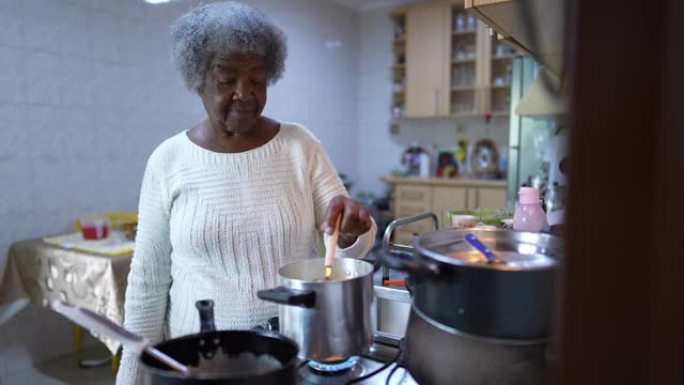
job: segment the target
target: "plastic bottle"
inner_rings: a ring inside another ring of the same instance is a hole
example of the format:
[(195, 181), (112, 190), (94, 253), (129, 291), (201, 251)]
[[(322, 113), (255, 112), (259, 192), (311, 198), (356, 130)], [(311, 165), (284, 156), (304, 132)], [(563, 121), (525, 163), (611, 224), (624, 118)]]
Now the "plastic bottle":
[(513, 229), (519, 231), (539, 232), (548, 228), (547, 218), (541, 206), (541, 201), (539, 197), (539, 189), (528, 187), (521, 187), (519, 191), (519, 205), (515, 212), (513, 220)]
[(430, 177), (431, 164), (431, 160), (429, 154), (426, 152), (421, 152), (419, 156), (419, 176), (422, 177), (426, 177), (424, 178)]

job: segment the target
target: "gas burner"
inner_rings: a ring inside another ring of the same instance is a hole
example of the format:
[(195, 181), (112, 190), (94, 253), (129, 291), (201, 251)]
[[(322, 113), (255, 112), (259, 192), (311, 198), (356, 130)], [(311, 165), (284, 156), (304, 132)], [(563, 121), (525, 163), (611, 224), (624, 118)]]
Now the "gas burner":
[(323, 374), (338, 374), (346, 371), (350, 369), (356, 365), (359, 360), (359, 356), (352, 356), (347, 359), (343, 361), (331, 362), (327, 362), (309, 361), (308, 366), (316, 372)]
[(362, 366), (359, 362), (359, 356), (354, 356), (344, 361), (330, 363), (330, 362), (323, 363), (321, 362), (311, 361), (299, 371), (300, 384), (324, 385), (343, 384), (352, 379), (357, 378), (364, 374), (364, 370)]

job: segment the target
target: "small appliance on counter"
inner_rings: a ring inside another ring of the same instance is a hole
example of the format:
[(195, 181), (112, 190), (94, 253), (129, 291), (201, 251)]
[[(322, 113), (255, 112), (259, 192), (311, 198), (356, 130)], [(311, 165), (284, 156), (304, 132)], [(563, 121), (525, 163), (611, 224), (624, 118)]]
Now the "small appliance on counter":
[(499, 154), (496, 143), (489, 139), (483, 139), (476, 142), (470, 153), (469, 160), (471, 171), (475, 177), (487, 179), (496, 179), (500, 177), (499, 164)]
[(427, 151), (414, 142), (414, 143), (403, 152), (401, 158), (401, 166), (404, 168), (406, 176), (412, 176), (429, 177), (431, 174), (431, 157)]

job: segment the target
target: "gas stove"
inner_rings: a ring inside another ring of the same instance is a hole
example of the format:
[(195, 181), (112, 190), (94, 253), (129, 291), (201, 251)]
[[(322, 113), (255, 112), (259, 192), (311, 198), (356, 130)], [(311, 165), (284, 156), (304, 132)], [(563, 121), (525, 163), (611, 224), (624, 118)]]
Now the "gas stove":
[(347, 384), (370, 385), (418, 385), (406, 370), (395, 362), (399, 352), (399, 342), (382, 336), (376, 336), (374, 343), (368, 354), (361, 356), (355, 356), (345, 361), (331, 364), (323, 364), (315, 362), (303, 362), (300, 366), (298, 372), (298, 385), (343, 385)]

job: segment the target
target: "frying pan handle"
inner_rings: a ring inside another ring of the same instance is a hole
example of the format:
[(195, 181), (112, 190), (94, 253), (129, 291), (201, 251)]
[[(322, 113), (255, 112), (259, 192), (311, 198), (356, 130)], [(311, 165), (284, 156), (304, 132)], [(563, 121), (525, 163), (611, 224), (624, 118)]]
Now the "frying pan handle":
[(199, 313), (200, 323), (200, 333), (216, 331), (214, 320), (214, 300), (207, 300), (200, 300), (195, 303), (195, 305)]
[(262, 290), (257, 292), (257, 297), (263, 300), (285, 305), (297, 306), (310, 308), (315, 306), (316, 292), (309, 290), (305, 291), (292, 289), (284, 286), (280, 286), (275, 288), (267, 290)]

